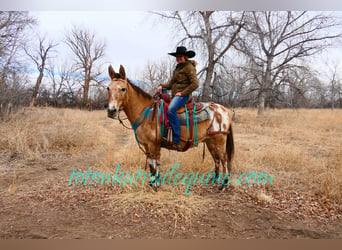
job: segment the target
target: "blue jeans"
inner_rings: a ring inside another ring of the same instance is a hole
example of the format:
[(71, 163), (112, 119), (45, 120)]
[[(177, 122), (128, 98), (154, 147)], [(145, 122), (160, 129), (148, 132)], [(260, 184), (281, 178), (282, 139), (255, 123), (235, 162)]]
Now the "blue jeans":
[(172, 128), (173, 136), (173, 143), (178, 144), (180, 144), (180, 132), (181, 134), (180, 122), (178, 116), (176, 112), (177, 110), (186, 104), (189, 99), (189, 96), (174, 96), (168, 108), (167, 113), (170, 124)]

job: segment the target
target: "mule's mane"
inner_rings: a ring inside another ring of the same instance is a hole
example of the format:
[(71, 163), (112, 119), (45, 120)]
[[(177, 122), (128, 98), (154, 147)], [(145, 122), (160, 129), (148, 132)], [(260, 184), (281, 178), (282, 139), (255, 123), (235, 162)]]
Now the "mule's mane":
[(128, 78), (127, 81), (137, 93), (142, 95), (144, 97), (150, 99), (152, 99), (152, 96), (145, 91), (141, 88), (132, 83)]

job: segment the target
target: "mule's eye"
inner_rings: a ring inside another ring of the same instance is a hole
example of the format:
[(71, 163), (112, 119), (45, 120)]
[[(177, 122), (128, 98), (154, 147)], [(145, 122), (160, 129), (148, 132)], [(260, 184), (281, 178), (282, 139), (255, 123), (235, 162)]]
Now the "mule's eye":
[(107, 91), (110, 91), (110, 89), (111, 88), (107, 87)]
[(124, 92), (126, 91), (126, 88), (121, 88), (121, 91)]

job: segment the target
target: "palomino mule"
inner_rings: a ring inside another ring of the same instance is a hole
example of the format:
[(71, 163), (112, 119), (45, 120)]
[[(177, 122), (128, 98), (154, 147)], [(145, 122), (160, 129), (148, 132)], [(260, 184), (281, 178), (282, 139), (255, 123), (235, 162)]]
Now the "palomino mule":
[[(156, 191), (158, 184), (157, 179), (159, 174), (160, 160), (160, 155), (162, 144), (162, 139), (157, 109), (160, 108), (153, 97), (132, 83), (127, 79), (124, 67), (120, 65), (119, 73), (115, 72), (111, 65), (108, 70), (111, 81), (107, 88), (109, 97), (107, 114), (109, 118), (116, 119), (119, 117), (119, 112), (123, 111), (133, 126), (140, 120), (144, 120), (135, 129), (135, 135), (140, 147), (144, 150), (150, 168), (151, 176), (150, 184)], [(209, 106), (210, 114), (208, 119), (197, 124), (197, 136), (198, 142), (205, 142), (215, 162), (215, 176), (218, 177), (220, 164), (222, 164), (223, 176), (231, 172), (232, 163), (232, 159), (234, 151), (234, 146), (232, 124), (232, 116), (230, 110), (216, 103), (207, 103)], [(187, 141), (191, 137), (190, 132), (186, 126), (181, 126), (181, 147), (185, 148)], [(142, 119), (149, 106), (154, 112), (147, 113), (148, 118)], [(226, 187), (228, 180), (223, 180), (221, 187), (222, 190)]]

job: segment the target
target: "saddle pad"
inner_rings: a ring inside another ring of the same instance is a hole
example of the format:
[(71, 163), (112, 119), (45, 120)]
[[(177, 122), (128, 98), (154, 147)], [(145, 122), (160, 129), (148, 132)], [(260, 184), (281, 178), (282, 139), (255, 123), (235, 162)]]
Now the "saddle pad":
[[(206, 120), (210, 118), (210, 112), (209, 105), (205, 103), (202, 103), (202, 107), (200, 110), (196, 110), (196, 112), (192, 115), (194, 115), (197, 121), (197, 123), (199, 123)], [(178, 116), (180, 120), (180, 124), (183, 125), (187, 125), (187, 120), (186, 113), (185, 111), (181, 113), (178, 113)], [(192, 112), (192, 110), (188, 110), (188, 112)]]

